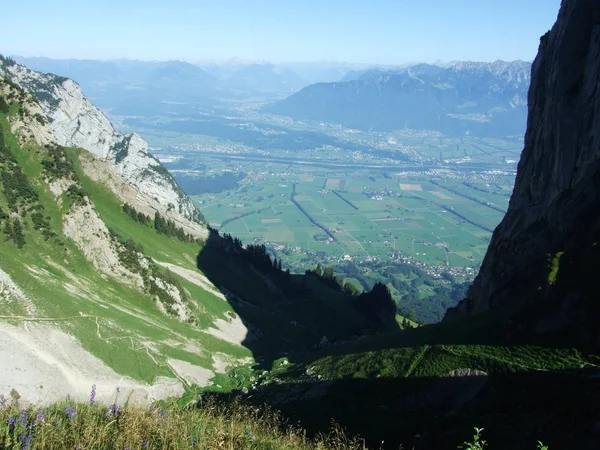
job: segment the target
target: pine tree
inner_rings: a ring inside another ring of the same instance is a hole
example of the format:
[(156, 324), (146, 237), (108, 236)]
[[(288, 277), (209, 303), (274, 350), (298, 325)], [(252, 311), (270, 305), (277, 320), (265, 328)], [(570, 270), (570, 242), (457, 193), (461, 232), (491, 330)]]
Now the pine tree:
[(333, 268), (331, 267), (326, 267), (323, 273), (323, 278), (330, 280), (332, 280), (334, 276)]
[(8, 240), (12, 239), (12, 235), (13, 233), (11, 223), (9, 218), (7, 221), (6, 219), (6, 224), (4, 228), (4, 233), (7, 235), (6, 240)]
[(322, 275), (322, 268), (320, 264), (318, 264), (316, 268), (315, 273), (318, 277), (321, 277)]
[(18, 218), (15, 218), (13, 223), (12, 232), (12, 238), (15, 243), (20, 250), (25, 244), (25, 237), (24, 237), (22, 224)]

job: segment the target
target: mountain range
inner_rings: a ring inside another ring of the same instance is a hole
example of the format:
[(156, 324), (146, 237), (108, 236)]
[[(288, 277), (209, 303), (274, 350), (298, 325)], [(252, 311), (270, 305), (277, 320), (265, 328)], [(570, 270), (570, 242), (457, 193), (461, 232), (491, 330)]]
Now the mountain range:
[(432, 65), (422, 64), (396, 70), (374, 69), (347, 74), (343, 82), (313, 84), (276, 103), (265, 107), (264, 112), (288, 116), (297, 119), (341, 124), (347, 127), (365, 130), (388, 131), (410, 129), (437, 131), (450, 136), (473, 135), (495, 137), (523, 134), (525, 130), (527, 95), (530, 79), (530, 64), (522, 61), (506, 62), (498, 61), (494, 63), (461, 62), (446, 68)]

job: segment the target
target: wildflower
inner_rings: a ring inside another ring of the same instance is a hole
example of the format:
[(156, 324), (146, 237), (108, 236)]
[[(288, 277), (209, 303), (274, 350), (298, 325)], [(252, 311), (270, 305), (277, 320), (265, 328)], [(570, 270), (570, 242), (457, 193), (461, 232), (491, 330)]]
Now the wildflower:
[(94, 405), (95, 401), (96, 393), (96, 386), (94, 383), (91, 390), (89, 402), (90, 406)]
[(192, 440), (192, 447), (196, 447), (198, 443), (198, 439), (195, 437), (193, 437)]
[(146, 440), (142, 440), (141, 445), (142, 449), (148, 448), (147, 447), (147, 442)]
[(79, 445), (75, 445), (74, 448), (74, 450), (81, 450), (81, 446)]
[(33, 436), (32, 434), (21, 434), (19, 437), (19, 442), (22, 444), (21, 449), (24, 450), (28, 450), (30, 446)]
[(39, 410), (36, 416), (35, 422), (35, 426), (36, 425), (40, 423), (43, 423), (46, 417), (44, 410), (43, 409), (43, 408)]
[(27, 412), (25, 409), (21, 409), (19, 417), (19, 421), (20, 423), (25, 424), (27, 421)]
[(76, 407), (74, 406), (67, 406), (64, 408), (68, 419), (72, 420), (75, 418), (76, 414)]
[(118, 418), (118, 417), (120, 410), (119, 406), (115, 404), (108, 406), (105, 416), (107, 418), (111, 417)]
[(9, 416), (8, 421), (9, 426), (13, 427), (15, 426), (17, 421), (16, 417), (10, 417)]

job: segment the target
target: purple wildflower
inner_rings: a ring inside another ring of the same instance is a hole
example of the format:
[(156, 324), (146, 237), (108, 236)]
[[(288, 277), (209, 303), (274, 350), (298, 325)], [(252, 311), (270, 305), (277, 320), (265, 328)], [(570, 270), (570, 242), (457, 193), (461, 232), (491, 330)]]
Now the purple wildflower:
[(96, 386), (94, 383), (91, 390), (89, 402), (90, 406), (94, 405), (95, 401), (96, 393)]
[(35, 425), (40, 424), (38, 423), (43, 423), (46, 417), (45, 413), (43, 409), (40, 409), (37, 414), (36, 417), (35, 421)]
[(10, 417), (9, 416), (8, 421), (9, 426), (14, 427), (16, 425), (17, 419), (16, 417)]
[(19, 417), (19, 421), (20, 423), (25, 424), (27, 421), (27, 412), (25, 409), (21, 409)]
[(22, 445), (21, 450), (25, 450), (29, 449), (31, 442), (33, 438), (33, 435), (29, 434), (21, 434), (19, 437), (19, 441)]
[(76, 407), (74, 406), (65, 406), (65, 412), (68, 418), (68, 419), (72, 420), (75, 418), (76, 414)]
[(193, 437), (192, 440), (192, 447), (196, 447), (198, 443), (198, 441), (197, 437)]
[(74, 450), (81, 450), (81, 446), (79, 445), (75, 445), (74, 448)]
[(107, 418), (111, 417), (118, 418), (118, 417), (120, 410), (119, 406), (115, 404), (108, 406), (106, 413), (105, 412), (105, 417)]
[(147, 448), (147, 442), (146, 440), (142, 440), (141, 445), (141, 446), (143, 449)]

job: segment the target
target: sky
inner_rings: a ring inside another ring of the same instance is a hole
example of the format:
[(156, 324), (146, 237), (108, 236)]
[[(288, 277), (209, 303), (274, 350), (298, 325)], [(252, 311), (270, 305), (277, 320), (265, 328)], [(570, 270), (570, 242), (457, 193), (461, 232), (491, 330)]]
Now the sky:
[(223, 61), (232, 58), (278, 62), (331, 61), (386, 64), (463, 60), (484, 61), (520, 59), (530, 61), (536, 56), (540, 36), (551, 28), (559, 10), (560, 0), (196, 0), (3, 0), (0, 52), (7, 55), (40, 56), (60, 58), (113, 59), (123, 58), (147, 60)]

